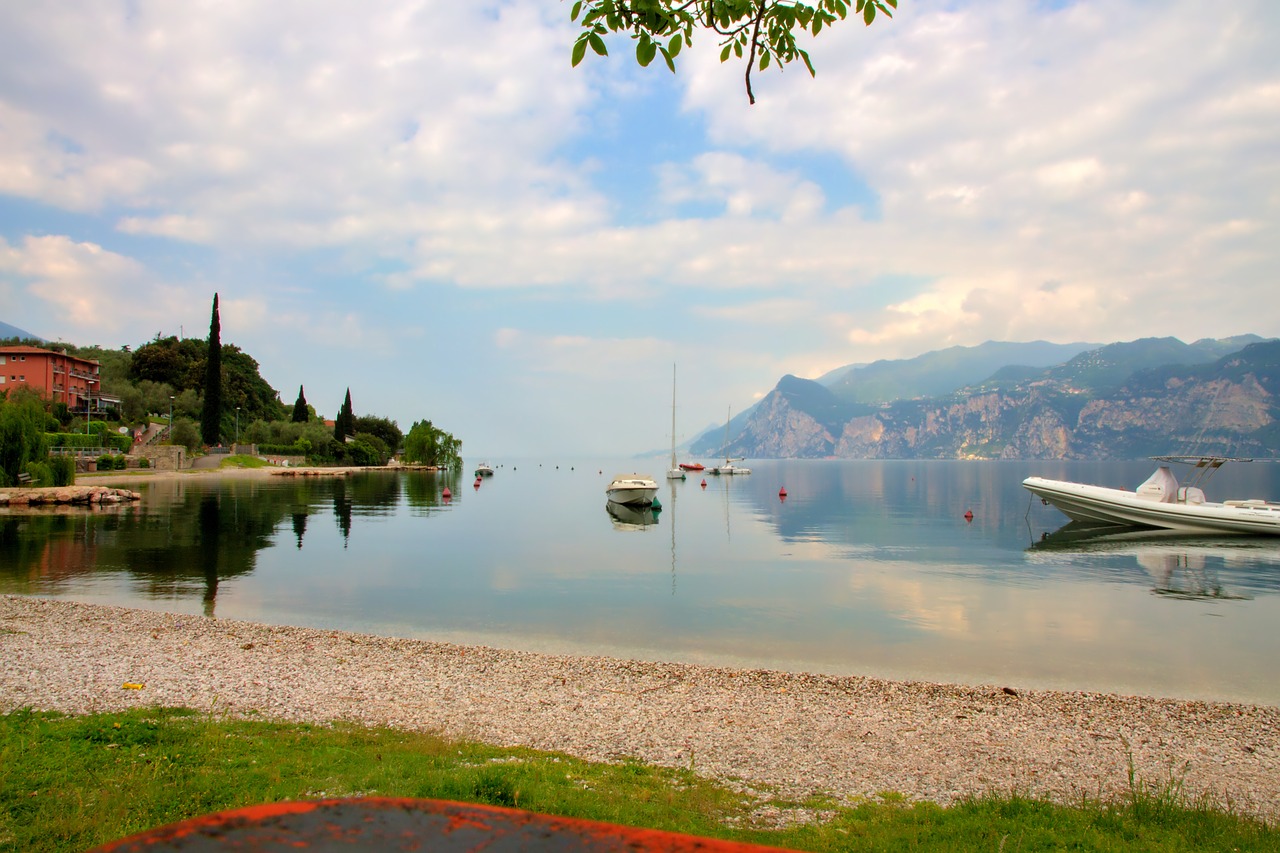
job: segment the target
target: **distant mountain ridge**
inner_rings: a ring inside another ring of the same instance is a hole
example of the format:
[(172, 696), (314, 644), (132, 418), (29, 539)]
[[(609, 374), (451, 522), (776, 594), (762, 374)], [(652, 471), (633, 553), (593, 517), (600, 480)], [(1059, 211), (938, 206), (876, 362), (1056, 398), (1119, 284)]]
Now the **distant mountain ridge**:
[[(945, 349), (913, 359), (856, 366), (830, 374), (832, 385), (785, 375), (771, 393), (731, 422), (729, 447), (724, 447), (724, 431), (710, 430), (690, 444), (694, 454), (713, 457), (723, 454), (753, 458), (1138, 458), (1159, 453), (1208, 452), (1268, 456), (1280, 454), (1280, 341), (1244, 335), (1185, 343), (1175, 338), (1149, 338), (1103, 345), (989, 342), (978, 347)], [(949, 385), (944, 391), (924, 394), (919, 390)], [(897, 387), (899, 396), (887, 399), (886, 389)]]
[(1055, 344), (1043, 341), (1020, 343), (990, 341), (977, 346), (968, 347), (956, 346), (927, 353), (912, 359), (884, 360), (845, 369), (828, 386), (837, 397), (851, 402), (878, 403), (900, 399), (941, 395), (986, 378), (1001, 369), (1012, 365), (1041, 368), (1059, 364), (1083, 352), (1100, 347), (1095, 343)]
[(45, 339), (24, 330), (4, 322), (0, 322), (0, 339), (20, 339), (43, 340)]

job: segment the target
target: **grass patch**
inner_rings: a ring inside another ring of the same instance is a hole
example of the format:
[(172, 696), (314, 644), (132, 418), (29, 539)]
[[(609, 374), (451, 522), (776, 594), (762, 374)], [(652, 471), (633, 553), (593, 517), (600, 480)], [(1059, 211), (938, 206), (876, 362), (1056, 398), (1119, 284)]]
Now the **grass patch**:
[(230, 455), (221, 462), (219, 468), (252, 468), (273, 467), (271, 464), (256, 456), (242, 455)]
[(275, 801), (373, 795), (448, 799), (521, 808), (532, 811), (808, 850), (1109, 851), (1280, 850), (1280, 831), (1255, 821), (1180, 802), (1176, 790), (1148, 791), (1136, 786), (1127, 802), (1064, 807), (1016, 796), (975, 799), (949, 808), (910, 804), (894, 792), (857, 804), (818, 799), (802, 802), (752, 797), (696, 777), (689, 769), (658, 768), (635, 761), (593, 764), (562, 755), (447, 740), (425, 734), (341, 724), (329, 726), (234, 720), (182, 709), (154, 709), (76, 717), (19, 709), (0, 718), (0, 851), (78, 851), (153, 827), (222, 810)]

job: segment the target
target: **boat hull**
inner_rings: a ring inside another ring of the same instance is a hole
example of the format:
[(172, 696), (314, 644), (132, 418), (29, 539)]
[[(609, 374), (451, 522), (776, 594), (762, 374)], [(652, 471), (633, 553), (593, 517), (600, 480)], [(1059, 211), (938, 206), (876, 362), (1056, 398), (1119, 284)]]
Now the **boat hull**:
[(1029, 476), (1021, 485), (1061, 511), (1071, 519), (1078, 522), (1164, 529), (1191, 533), (1280, 535), (1280, 506), (1259, 501), (1216, 503), (1211, 502), (1197, 503), (1168, 502), (1145, 498), (1131, 491)]
[(606, 489), (606, 494), (609, 501), (626, 506), (650, 506), (657, 495), (658, 486), (651, 476), (644, 475), (619, 475), (613, 479)]

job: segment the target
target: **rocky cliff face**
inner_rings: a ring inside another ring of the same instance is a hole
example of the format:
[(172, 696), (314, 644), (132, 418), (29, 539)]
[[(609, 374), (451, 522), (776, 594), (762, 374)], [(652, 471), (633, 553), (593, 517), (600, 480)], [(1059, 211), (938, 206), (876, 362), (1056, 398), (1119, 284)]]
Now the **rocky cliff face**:
[(851, 414), (794, 378), (785, 390), (775, 389), (751, 414), (744, 430), (730, 443), (731, 454), (759, 458), (1063, 458), (1132, 458), (1161, 453), (1194, 452), (1280, 456), (1280, 341), (1254, 345), (1209, 365), (1173, 366), (1135, 372), (1119, 389), (1102, 392), (1078, 385), (1078, 379), (1038, 378), (1005, 390), (974, 389), (939, 398), (895, 402)]

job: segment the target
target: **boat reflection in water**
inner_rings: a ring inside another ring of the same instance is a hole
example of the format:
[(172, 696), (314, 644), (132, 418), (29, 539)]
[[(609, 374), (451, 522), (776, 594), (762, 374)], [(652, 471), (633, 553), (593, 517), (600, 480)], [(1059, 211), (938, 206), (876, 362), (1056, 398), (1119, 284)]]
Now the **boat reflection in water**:
[(648, 505), (622, 504), (611, 501), (606, 501), (606, 509), (616, 530), (644, 530), (657, 524), (658, 516)]
[(1252, 599), (1252, 595), (1231, 591), (1221, 577), (1219, 567), (1256, 566), (1260, 559), (1280, 560), (1280, 547), (1273, 538), (1230, 536), (1217, 537), (1158, 530), (1071, 522), (1030, 545), (1029, 552), (1075, 552), (1097, 556), (1132, 557), (1154, 582), (1152, 589), (1155, 594), (1185, 599)]

